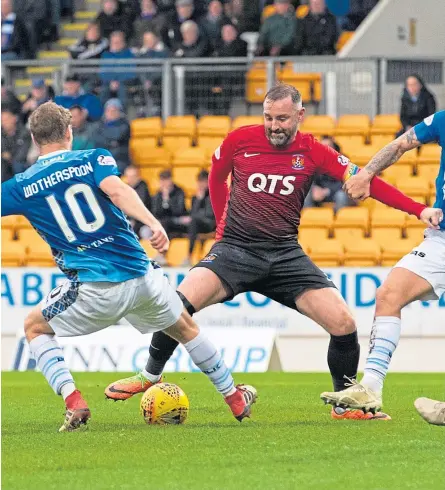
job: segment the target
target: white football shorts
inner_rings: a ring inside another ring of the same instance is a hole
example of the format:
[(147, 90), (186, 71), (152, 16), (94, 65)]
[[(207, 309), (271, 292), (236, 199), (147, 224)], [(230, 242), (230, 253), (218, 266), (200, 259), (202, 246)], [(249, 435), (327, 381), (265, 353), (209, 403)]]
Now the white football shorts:
[(147, 273), (143, 276), (119, 283), (105, 282), (95, 282), (77, 283), (67, 280), (60, 286), (52, 290), (41, 303), (43, 316), (49, 323), (55, 334), (61, 337), (68, 337), (86, 335), (116, 324), (124, 318), (133, 326), (143, 334), (166, 329), (176, 323), (180, 317), (183, 310), (183, 303), (164, 275), (162, 268), (153, 268), (151, 262)]
[(437, 230), (427, 229), (425, 232), (425, 239), (419, 246), (415, 247), (411, 253), (403, 257), (394, 267), (399, 267), (404, 268), (414, 273), (428, 281), (431, 285), (433, 290), (422, 298), (424, 300), (430, 300), (439, 299), (445, 291), (445, 230)]

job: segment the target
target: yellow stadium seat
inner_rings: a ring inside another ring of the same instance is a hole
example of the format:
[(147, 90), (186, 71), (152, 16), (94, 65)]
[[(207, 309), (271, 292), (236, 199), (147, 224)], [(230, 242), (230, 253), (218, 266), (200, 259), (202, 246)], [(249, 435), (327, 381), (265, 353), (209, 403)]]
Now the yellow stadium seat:
[(329, 228), (311, 228), (299, 227), (298, 240), (299, 244), (305, 243), (310, 247), (312, 243), (317, 243), (324, 240), (328, 239), (329, 235)]
[(395, 139), (393, 135), (391, 134), (373, 134), (370, 138), (372, 146), (380, 148), (386, 147), (385, 146), (390, 143)]
[(190, 166), (198, 168), (201, 168), (209, 163), (207, 157), (207, 153), (204, 149), (195, 147), (181, 149), (175, 152), (173, 158), (172, 163), (173, 167), (180, 166)]
[(197, 176), (200, 170), (200, 167), (186, 167), (178, 166), (173, 168), (172, 173), (174, 182), (181, 187), (184, 191), (187, 197), (191, 197), (196, 194), (197, 180)]
[(137, 164), (142, 167), (149, 166), (162, 166), (167, 167), (171, 165), (172, 155), (170, 151), (164, 148), (147, 148), (144, 144), (139, 147), (139, 140), (133, 140), (132, 145), (136, 145), (129, 148), (132, 153), (132, 157)]
[(364, 207), (344, 207), (339, 210), (336, 216), (336, 219), (334, 223), (334, 230), (345, 228), (357, 228), (361, 230), (365, 233), (367, 232), (369, 224), (369, 210)]
[(265, 19), (275, 14), (276, 12), (275, 6), (273, 5), (267, 5), (269, 6), (265, 6), (262, 12), (262, 14), (261, 16), (263, 23)]
[(27, 228), (18, 230), (18, 239), (26, 248), (28, 253), (32, 250), (34, 246), (43, 243), (49, 250), (49, 246), (43, 239), (35, 229), (31, 228)]
[(309, 240), (307, 242), (305, 238), (299, 237), (298, 240), (298, 244), (299, 244), (306, 255), (310, 255), (311, 248), (311, 244), (314, 243)]
[(394, 139), (396, 134), (401, 128), (400, 116), (397, 114), (379, 114), (374, 117), (370, 130), (370, 135), (390, 135)]
[(175, 267), (179, 266), (188, 258), (189, 240), (186, 238), (175, 238), (170, 242), (170, 246), (166, 256), (169, 266)]
[(140, 169), (141, 178), (146, 182), (149, 187), (150, 191), (152, 194), (157, 192), (159, 187), (159, 174), (163, 171), (170, 170), (170, 167), (160, 166), (148, 166)]
[(333, 209), (329, 208), (304, 208), (302, 211), (300, 221), (300, 229), (313, 228), (318, 228), (325, 229), (329, 231), (331, 229), (334, 219), (334, 214)]
[(311, 244), (310, 251), (310, 257), (318, 266), (323, 267), (333, 267), (337, 266), (342, 265), (344, 257), (344, 249), (342, 244), (338, 240), (332, 239), (328, 239), (330, 240), (325, 240), (312, 245)]
[(278, 75), (278, 80), (284, 83), (294, 86), (300, 92), (303, 103), (314, 101), (318, 101), (321, 99), (316, 99), (314, 86), (316, 82), (321, 82), (321, 73), (306, 73), (295, 71), (295, 67), (293, 63), (288, 63)]
[(267, 79), (266, 68), (263, 62), (262, 64), (255, 64), (250, 68), (246, 74), (246, 100), (248, 104), (261, 103), (263, 102), (265, 95), (267, 91)]
[(343, 31), (340, 35), (336, 44), (336, 50), (338, 53), (353, 36), (354, 35), (354, 31)]
[(157, 142), (162, 133), (162, 122), (160, 117), (149, 117), (145, 118), (138, 118), (131, 121), (131, 138), (153, 138)]
[(335, 126), (335, 120), (331, 116), (325, 115), (307, 115), (302, 124), (301, 130), (304, 132), (312, 133), (315, 137), (319, 138), (324, 135), (332, 136), (334, 134)]
[(371, 152), (374, 148), (364, 144), (363, 139), (361, 135), (345, 135), (341, 136), (335, 136), (335, 142), (339, 145), (341, 153), (349, 157), (355, 154), (360, 153), (366, 150), (369, 150), (367, 154)]
[(56, 265), (50, 248), (48, 244), (42, 240), (39, 242), (33, 242), (32, 244), (28, 242), (27, 263), (28, 266), (43, 267), (55, 267)]
[(417, 161), (419, 165), (430, 165), (439, 164), (441, 156), (442, 149), (436, 144), (426, 144), (428, 145), (423, 145), (420, 149)]
[(400, 239), (398, 240), (394, 240), (386, 243), (382, 246), (381, 265), (387, 267), (391, 267), (395, 265), (402, 257), (410, 253), (417, 244), (416, 242), (410, 239)]
[(166, 119), (163, 131), (163, 136), (186, 136), (190, 138), (190, 139), (194, 139), (196, 135), (196, 125), (197, 125), (195, 116), (191, 115), (186, 115), (182, 116), (170, 116)]
[(26, 264), (26, 251), (24, 246), (20, 242), (14, 241), (2, 242), (2, 246), (1, 263), (3, 267), (18, 267), (22, 266)]
[[(365, 166), (373, 157), (377, 152), (380, 148), (377, 148), (372, 145), (363, 145), (361, 146), (357, 146), (350, 149), (350, 151), (342, 150), (349, 158), (354, 164), (361, 166)], [(340, 137), (336, 136), (336, 140)]]
[(17, 231), (18, 231), (22, 229), (30, 229), (34, 230), (33, 226), (31, 224), (24, 216), (20, 215), (18, 217), (17, 215), (16, 230)]
[(430, 183), (430, 185), (434, 184), (439, 172), (439, 170), (440, 166), (438, 162), (437, 164), (423, 164), (418, 166), (417, 172), (418, 176), (427, 179)]
[(1, 236), (1, 241), (3, 245), (3, 242), (9, 242), (13, 240), (14, 238), (15, 233), (13, 229), (3, 228), (2, 227)]
[(381, 254), (380, 247), (378, 243), (371, 239), (363, 239), (361, 240), (355, 240), (345, 244), (345, 256), (344, 265), (354, 267), (369, 267), (378, 265), (380, 260)]
[(219, 137), (213, 137), (202, 136), (198, 137), (198, 147), (204, 150), (205, 150), (207, 157), (210, 157), (221, 144), (223, 142), (223, 138)]
[(408, 151), (401, 156), (397, 163), (398, 164), (409, 164), (413, 166), (416, 164), (417, 160), (417, 149), (413, 149), (413, 150)]
[(197, 129), (198, 137), (204, 136), (209, 137), (218, 137), (223, 138), (227, 135), (231, 128), (231, 120), (229, 116), (202, 116), (199, 121)]
[(411, 177), (413, 174), (413, 169), (412, 165), (408, 164), (401, 164), (398, 162), (385, 169), (381, 177), (386, 181), (391, 182), (389, 183), (394, 184), (398, 181), (407, 178)]
[(348, 115), (343, 115), (339, 117), (335, 131), (335, 136), (350, 135), (360, 135), (363, 139), (364, 143), (369, 134), (370, 120), (368, 115), (362, 114), (350, 114)]
[(360, 228), (350, 227), (342, 228), (335, 229), (334, 234), (334, 238), (336, 239), (344, 245), (351, 241), (360, 240), (364, 239), (365, 235), (364, 230)]
[(307, 16), (307, 15), (309, 12), (309, 6), (307, 5), (299, 5), (296, 10), (296, 16), (298, 19), (302, 19)]
[(402, 228), (371, 228), (371, 238), (378, 243), (382, 249), (386, 244), (402, 239)]
[(404, 229), (407, 215), (401, 211), (394, 209), (388, 209), (384, 210), (376, 210), (372, 213), (371, 222), (371, 226), (373, 230), (377, 228), (396, 228), (400, 230), (400, 231)]
[(405, 178), (397, 179), (396, 186), (400, 191), (414, 199), (420, 202), (426, 203), (429, 197), (430, 193), (430, 183), (427, 179), (420, 177), (409, 177)]
[(18, 216), (14, 215), (9, 215), (11, 216), (6, 216), (1, 218), (1, 224), (2, 234), (6, 230), (12, 231), (14, 233), (18, 224), (19, 218)]
[(406, 234), (406, 238), (418, 244), (420, 244), (424, 239), (424, 235), (426, 227), (421, 221), (417, 220), (417, 218), (413, 217), (412, 218), (419, 222), (415, 225), (413, 223), (412, 226), (407, 226), (405, 233)]
[(186, 148), (191, 147), (192, 143), (192, 139), (187, 136), (164, 136), (162, 142), (163, 140), (163, 147), (170, 152), (174, 152), (182, 148)]
[(243, 126), (254, 125), (263, 125), (264, 121), (263, 116), (255, 116), (251, 115), (253, 116), (239, 116), (234, 119), (232, 125), (232, 130), (236, 129)]
[(158, 252), (152, 246), (150, 241), (146, 239), (139, 240), (141, 245), (145, 251), (149, 258), (154, 259), (158, 254)]

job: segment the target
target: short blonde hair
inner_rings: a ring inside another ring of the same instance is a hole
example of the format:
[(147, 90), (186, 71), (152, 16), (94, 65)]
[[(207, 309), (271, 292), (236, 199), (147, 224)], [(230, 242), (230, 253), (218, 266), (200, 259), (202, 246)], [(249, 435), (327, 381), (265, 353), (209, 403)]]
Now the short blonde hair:
[(63, 142), (66, 138), (66, 133), (71, 124), (72, 116), (70, 111), (55, 103), (50, 101), (39, 106), (30, 116), (30, 130), (36, 144), (40, 146), (55, 143)]

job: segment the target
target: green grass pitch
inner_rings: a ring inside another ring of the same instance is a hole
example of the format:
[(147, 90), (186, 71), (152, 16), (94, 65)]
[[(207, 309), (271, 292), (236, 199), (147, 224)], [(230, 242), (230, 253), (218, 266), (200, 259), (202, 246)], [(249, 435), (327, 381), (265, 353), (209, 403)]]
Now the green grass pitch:
[(276, 373), (235, 375), (236, 381), (256, 385), (260, 398), (254, 408), (253, 418), (240, 424), (233, 418), (223, 401), (202, 374), (168, 374), (166, 380), (180, 385), (189, 396), (191, 411), (185, 426), (147, 427), (139, 413), (139, 397), (123, 403), (105, 401), (103, 388), (117, 376), (113, 373), (82, 373), (75, 376), (78, 386), (89, 402), (92, 415), (88, 430), (77, 433), (57, 433), (63, 420), (64, 406), (61, 398), (55, 396), (40, 373), (2, 373), (2, 490), (41, 490), (149, 489), (208, 490), (292, 489), (307, 490), (349, 489), (384, 490), (400, 489), (439, 490), (445, 488), (445, 427), (428, 426), (415, 412), (413, 402), (417, 396), (444, 397), (443, 375), (433, 374), (411, 375), (390, 374), (386, 386), (385, 409), (393, 418), (391, 422), (335, 421), (330, 419), (329, 410), (319, 399), (320, 392), (331, 387), (329, 375)]

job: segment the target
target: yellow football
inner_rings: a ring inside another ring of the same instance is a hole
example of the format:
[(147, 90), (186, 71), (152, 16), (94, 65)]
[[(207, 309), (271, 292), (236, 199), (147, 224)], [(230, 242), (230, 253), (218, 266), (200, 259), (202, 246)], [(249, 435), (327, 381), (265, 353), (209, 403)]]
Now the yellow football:
[(189, 402), (187, 396), (177, 385), (169, 383), (158, 383), (148, 389), (144, 394), (141, 400), (140, 409), (146, 423), (152, 425), (181, 424), (185, 422), (189, 412)]

